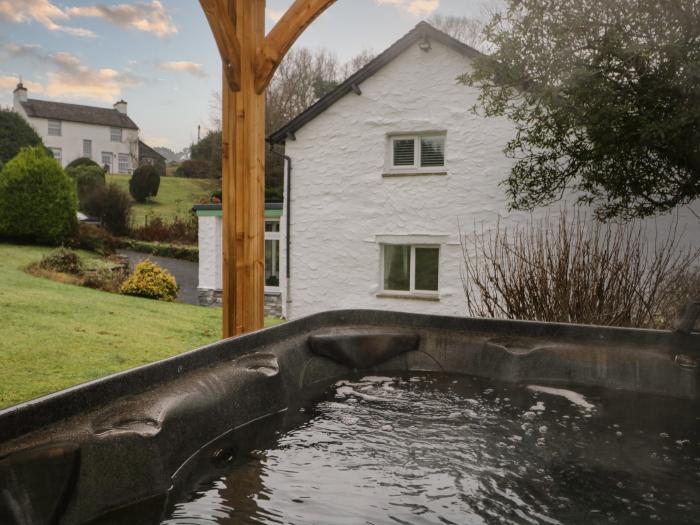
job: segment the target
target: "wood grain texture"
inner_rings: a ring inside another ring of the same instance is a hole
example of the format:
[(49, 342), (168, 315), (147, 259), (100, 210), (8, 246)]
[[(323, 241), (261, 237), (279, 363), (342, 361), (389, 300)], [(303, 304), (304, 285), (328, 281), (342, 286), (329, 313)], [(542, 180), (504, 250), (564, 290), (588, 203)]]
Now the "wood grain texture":
[(265, 0), (231, 0), (228, 9), (230, 20), (234, 21), (241, 48), (241, 65), (240, 90), (234, 91), (224, 82), (223, 113), (223, 166), (222, 181), (224, 240), (223, 290), (224, 318), (224, 336), (228, 337), (264, 328), (264, 249), (265, 121), (265, 97), (254, 90), (255, 73), (254, 66), (255, 51), (264, 40)]
[(203, 9), (213, 34), (223, 62), (223, 74), (228, 83), (228, 88), (236, 92), (240, 87), (240, 79), (241, 55), (240, 46), (232, 19), (228, 14), (228, 10), (223, 0), (199, 0)]
[(333, 4), (336, 0), (295, 0), (294, 4), (285, 13), (266, 37), (261, 47), (257, 51), (255, 61), (256, 74), (255, 87), (257, 93), (262, 93), (267, 87), (280, 63), (293, 44), (308, 26), (329, 7)]

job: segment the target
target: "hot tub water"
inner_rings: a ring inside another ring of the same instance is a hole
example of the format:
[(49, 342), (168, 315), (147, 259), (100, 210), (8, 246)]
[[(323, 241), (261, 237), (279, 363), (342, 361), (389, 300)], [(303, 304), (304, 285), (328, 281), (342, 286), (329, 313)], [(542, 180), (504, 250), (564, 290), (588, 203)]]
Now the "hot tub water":
[(556, 388), (549, 385), (515, 385), (469, 376), (409, 375), (401, 377), (359, 377), (337, 382), (321, 400), (303, 400), (283, 417), (255, 425), (244, 430), (256, 449), (247, 450), (212, 447), (201, 453), (212, 456), (199, 464), (212, 465), (212, 472), (197, 472), (197, 482), (181, 492), (180, 501), (172, 503), (163, 524), (331, 524), (608, 523), (700, 523), (700, 411), (697, 402), (607, 390)]

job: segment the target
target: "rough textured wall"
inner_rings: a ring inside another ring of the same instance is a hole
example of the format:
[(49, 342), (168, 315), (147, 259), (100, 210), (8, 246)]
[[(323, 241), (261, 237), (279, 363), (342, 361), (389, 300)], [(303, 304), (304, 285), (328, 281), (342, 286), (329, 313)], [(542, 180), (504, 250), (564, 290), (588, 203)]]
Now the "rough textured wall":
[[(514, 130), (506, 119), (484, 119), (469, 111), (476, 101), (477, 91), (456, 83), (456, 77), (468, 69), (470, 60), (435, 42), (428, 54), (414, 46), (361, 85), (362, 95), (349, 94), (296, 133), (296, 141), (287, 141), (287, 153), (295, 162), (292, 177), (291, 284), (286, 313), (290, 319), (329, 309), (362, 307), (450, 315), (467, 314), (460, 275), (461, 261), (460, 233), (493, 228), (499, 219), (506, 225), (530, 219), (527, 213), (507, 213), (506, 197), (500, 183), (510, 171), (511, 161), (504, 156), (503, 149)], [(380, 243), (384, 240), (396, 241), (401, 235), (410, 240), (440, 244), (440, 301), (379, 297), (381, 269)], [(446, 176), (383, 177), (389, 133), (446, 131)], [(698, 246), (700, 222), (687, 211), (681, 212), (681, 225)], [(665, 232), (670, 218), (659, 219), (658, 231)], [(656, 231), (657, 223), (652, 220), (650, 234)], [(548, 210), (539, 210), (536, 215), (543, 216)]]
[(221, 217), (205, 216), (198, 216), (199, 230), (199, 279), (198, 288), (201, 290), (222, 290), (222, 222)]

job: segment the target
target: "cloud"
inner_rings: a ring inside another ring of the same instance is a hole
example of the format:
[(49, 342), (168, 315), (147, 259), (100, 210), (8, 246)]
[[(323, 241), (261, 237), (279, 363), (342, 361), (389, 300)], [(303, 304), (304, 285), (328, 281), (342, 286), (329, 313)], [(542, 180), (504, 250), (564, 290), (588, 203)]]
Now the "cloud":
[(0, 47), (0, 57), (31, 59), (45, 65), (48, 70), (46, 74), (47, 82), (43, 90), (48, 96), (75, 99), (91, 99), (110, 102), (120, 98), (122, 89), (138, 84), (139, 80), (132, 75), (109, 68), (92, 68), (82, 63), (77, 56), (66, 52), (44, 53), (39, 45), (8, 43)]
[(392, 5), (417, 17), (428, 15), (436, 11), (440, 5), (440, 0), (374, 0), (380, 5)]
[(201, 78), (205, 78), (209, 76), (204, 70), (201, 64), (188, 61), (164, 61), (156, 64), (157, 68), (162, 70), (186, 73)]
[[(19, 81), (18, 76), (0, 75), (0, 91), (6, 92), (14, 90), (17, 85)], [(22, 82), (27, 89), (32, 92), (39, 92), (43, 91), (43, 86), (39, 83), (23, 79)]]
[(69, 8), (66, 13), (71, 16), (101, 18), (121, 28), (133, 29), (153, 34), (159, 37), (165, 37), (177, 33), (177, 29), (172, 19), (162, 4), (159, 0), (153, 0), (149, 2), (136, 2), (132, 4), (104, 5), (99, 5)]
[(74, 36), (85, 37), (95, 37), (96, 35), (91, 31), (86, 29), (62, 25), (60, 22), (67, 21), (70, 17), (68, 13), (48, 0), (0, 0), (0, 19), (15, 23), (26, 23), (32, 21), (39, 23), (51, 31), (63, 32)]
[(267, 17), (271, 19), (274, 22), (278, 22), (282, 16), (283, 16), (286, 11), (286, 9), (277, 9), (267, 8), (266, 11)]

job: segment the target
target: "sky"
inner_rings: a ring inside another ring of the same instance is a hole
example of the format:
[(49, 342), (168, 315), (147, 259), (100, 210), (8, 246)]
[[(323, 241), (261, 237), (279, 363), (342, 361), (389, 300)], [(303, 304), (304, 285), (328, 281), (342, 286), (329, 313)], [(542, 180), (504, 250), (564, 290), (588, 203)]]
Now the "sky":
[[(210, 125), (212, 95), (220, 90), (221, 80), (219, 54), (198, 0), (120, 0), (104, 3), (94, 0), (0, 0), (0, 106), (6, 107), (12, 105), (12, 92), (20, 76), (29, 91), (28, 97), (108, 107), (121, 98), (128, 102), (128, 113), (141, 129), (141, 138), (152, 146), (163, 146), (179, 151), (196, 139), (198, 124), (205, 129)], [(326, 48), (344, 62), (365, 49), (381, 52), (406, 33), (420, 21), (435, 13), (476, 17), (484, 12), (485, 0), (338, 0), (301, 36), (296, 45), (315, 49)], [(267, 25), (269, 29), (293, 0), (267, 0)]]

